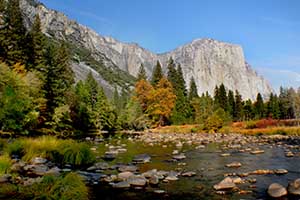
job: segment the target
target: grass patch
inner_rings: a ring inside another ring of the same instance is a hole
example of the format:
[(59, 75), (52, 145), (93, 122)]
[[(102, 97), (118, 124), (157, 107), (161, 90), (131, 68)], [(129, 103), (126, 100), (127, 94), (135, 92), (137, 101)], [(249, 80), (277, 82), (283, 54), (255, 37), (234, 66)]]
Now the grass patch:
[(9, 173), (10, 169), (10, 168), (12, 165), (12, 161), (10, 157), (8, 157), (10, 156), (6, 154), (1, 156), (0, 157), (0, 175), (1, 175)]
[(52, 161), (59, 164), (70, 164), (76, 167), (84, 166), (92, 164), (95, 160), (95, 157), (93, 153), (90, 149), (88, 145), (84, 143), (79, 143), (73, 140), (68, 140), (58, 139), (54, 137), (50, 136), (44, 136), (37, 138), (33, 138), (17, 139), (12, 143), (7, 146), (6, 151), (10, 156), (15, 155), (19, 156), (23, 160), (27, 162), (31, 160), (36, 157), (42, 157)]
[(44, 176), (42, 182), (33, 184), (32, 186), (22, 187), (19, 189), (19, 193), (20, 199), (50, 199), (71, 200), (75, 199), (82, 200), (88, 200), (88, 189), (82, 179), (78, 174), (74, 173), (68, 173), (67, 175), (59, 177), (49, 176)]

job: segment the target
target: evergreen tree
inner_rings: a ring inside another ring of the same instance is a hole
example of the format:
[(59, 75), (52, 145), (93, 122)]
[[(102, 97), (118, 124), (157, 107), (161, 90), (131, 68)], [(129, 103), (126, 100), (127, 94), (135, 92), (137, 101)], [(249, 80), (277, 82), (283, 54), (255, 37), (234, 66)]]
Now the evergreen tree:
[(183, 76), (183, 74), (182, 69), (180, 63), (177, 67), (178, 84), (178, 88), (174, 88), (177, 90), (182, 90), (185, 97), (187, 96), (187, 92), (185, 80)]
[(157, 84), (163, 76), (162, 69), (161, 65), (159, 61), (157, 61), (157, 63), (153, 70), (152, 78), (151, 80), (151, 84), (154, 86), (158, 85)]
[(44, 52), (46, 48), (45, 45), (45, 37), (43, 34), (41, 30), (41, 22), (39, 16), (40, 15), (36, 15), (35, 21), (29, 34), (31, 41), (31, 46), (28, 48), (30, 51), (28, 55), (30, 55), (29, 57), (29, 61), (33, 66), (33, 68), (39, 71), (45, 72), (45, 69), (43, 65), (45, 64), (45, 54)]
[(250, 99), (246, 101), (243, 107), (243, 116), (244, 120), (249, 120), (253, 119), (255, 114), (254, 114), (252, 101)]
[(69, 63), (69, 56), (67, 48), (63, 43), (59, 48), (55, 54), (52, 46), (49, 50), (49, 52), (53, 58), (48, 58), (48, 68), (46, 75), (44, 89), (45, 87), (45, 94), (47, 101), (47, 108), (50, 115), (53, 114), (55, 108), (66, 103), (66, 94), (69, 89), (74, 82), (74, 75)]
[(293, 102), (293, 98), (295, 94), (295, 92), (291, 87), (290, 89), (286, 88), (280, 87), (279, 101), (280, 113), (280, 118), (283, 119), (290, 119), (294, 118), (295, 112), (294, 114)]
[(171, 58), (173, 57), (170, 57), (167, 68), (168, 68), (168, 72), (167, 77), (169, 81), (170, 81), (174, 89), (177, 89), (178, 87), (178, 75), (176, 69), (176, 64), (175, 64), (173, 59)]
[(254, 105), (255, 114), (257, 119), (259, 119), (263, 118), (264, 114), (264, 104), (263, 99), (260, 93), (258, 93), (257, 96), (256, 101)]
[(73, 116), (74, 126), (79, 130), (88, 131), (110, 130), (114, 129), (116, 120), (116, 116), (106, 97), (102, 88), (98, 84), (90, 72), (84, 82), (80, 81), (76, 86), (76, 90), (75, 92), (77, 97), (76, 101), (72, 107), (73, 112)]
[(139, 69), (138, 76), (137, 74), (137, 79), (138, 81), (142, 79), (147, 80), (147, 77), (145, 69), (143, 64), (142, 63)]
[(6, 48), (5, 44), (6, 36), (6, 23), (5, 19), (6, 11), (6, 1), (4, 0), (0, 0), (0, 62), (4, 62), (4, 60), (6, 57)]
[(7, 6), (6, 14), (5, 18), (5, 22), (7, 25), (5, 33), (5, 40), (3, 46), (4, 44), (5, 52), (4, 59), (8, 64), (13, 65), (18, 62), (23, 63), (21, 64), (26, 64), (27, 59), (26, 50), (26, 30), (24, 26), (23, 21), (22, 14), (20, 9), (19, 0), (9, 0)]
[(234, 94), (232, 90), (229, 90), (228, 93), (228, 112), (233, 120), (235, 116), (235, 111), (236, 113), (235, 108), (236, 108), (235, 105), (235, 99)]
[(234, 120), (238, 121), (242, 120), (243, 112), (243, 104), (242, 97), (239, 93), (237, 89), (235, 93), (235, 95), (234, 112)]
[(218, 87), (216, 87), (215, 92), (215, 103), (217, 107), (218, 108), (222, 108), (226, 113), (228, 110), (228, 104), (227, 93), (224, 85), (223, 83)]
[(269, 100), (266, 105), (266, 117), (270, 117), (274, 119), (279, 119), (280, 110), (279, 107), (279, 103), (277, 95), (275, 95), (272, 93), (271, 92), (269, 99)]
[(194, 98), (198, 98), (199, 96), (198, 97), (197, 87), (194, 79), (192, 76), (190, 83), (189, 95), (188, 96), (189, 100), (192, 100)]

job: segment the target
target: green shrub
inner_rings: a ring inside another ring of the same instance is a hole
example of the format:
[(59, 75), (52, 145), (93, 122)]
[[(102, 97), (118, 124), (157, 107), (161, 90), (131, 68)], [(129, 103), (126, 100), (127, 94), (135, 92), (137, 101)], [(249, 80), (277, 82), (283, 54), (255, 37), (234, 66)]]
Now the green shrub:
[(70, 164), (74, 166), (79, 166), (92, 164), (95, 160), (95, 157), (93, 153), (90, 149), (88, 145), (83, 143), (77, 143), (73, 141), (69, 140), (68, 139), (60, 148), (60, 153), (63, 157), (63, 162), (66, 164)]
[(78, 199), (76, 200), (81, 200), (88, 199), (88, 190), (85, 184), (80, 176), (75, 173), (69, 173), (63, 178), (58, 181), (56, 181), (50, 191), (52, 199), (69, 200)]
[(19, 193), (20, 199), (41, 199), (52, 200), (56, 199), (63, 200), (74, 200), (72, 199), (81, 200), (88, 200), (88, 190), (85, 184), (80, 176), (75, 173), (68, 173), (65, 177), (44, 176), (41, 183), (36, 183), (30, 186), (20, 187)]
[(3, 155), (1, 156), (0, 157), (0, 175), (6, 174), (9, 173), (10, 169), (10, 168), (12, 164), (11, 157), (10, 159), (9, 155)]

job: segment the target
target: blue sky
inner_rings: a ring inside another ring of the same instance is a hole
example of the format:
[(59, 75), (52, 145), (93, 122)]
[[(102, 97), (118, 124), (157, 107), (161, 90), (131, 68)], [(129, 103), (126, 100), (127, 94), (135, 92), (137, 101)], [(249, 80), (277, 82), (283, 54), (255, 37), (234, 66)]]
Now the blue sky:
[(300, 87), (300, 0), (183, 0), (72, 0), (41, 0), (47, 7), (64, 12), (67, 16), (93, 29), (102, 35), (111, 36), (123, 42), (136, 42), (145, 48), (157, 53), (165, 52), (198, 38), (211, 38), (222, 41), (239, 44), (243, 47), (246, 59), (258, 72), (266, 77), (276, 90), (280, 85), (287, 86)]

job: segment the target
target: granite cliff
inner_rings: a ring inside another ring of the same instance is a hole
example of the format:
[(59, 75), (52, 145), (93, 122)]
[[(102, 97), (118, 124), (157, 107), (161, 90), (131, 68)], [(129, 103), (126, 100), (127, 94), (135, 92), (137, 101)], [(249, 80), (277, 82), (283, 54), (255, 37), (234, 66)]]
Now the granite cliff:
[[(62, 13), (47, 8), (43, 5), (33, 0), (21, 0), (21, 6), (24, 16), (26, 25), (29, 29), (37, 13), (41, 19), (43, 32), (48, 36), (56, 40), (68, 41), (78, 51), (73, 51), (74, 60), (72, 63), (77, 79), (83, 79), (91, 69), (96, 78), (106, 89), (111, 90), (116, 86), (127, 87), (131, 85), (138, 72), (140, 64), (143, 63), (146, 69), (148, 76), (150, 76), (153, 68), (158, 59), (163, 65), (163, 69), (166, 73), (166, 63), (171, 56), (177, 63), (181, 63), (184, 76), (188, 86), (191, 78), (194, 77), (197, 85), (199, 94), (206, 91), (212, 94), (216, 85), (223, 83), (228, 89), (237, 90), (241, 93), (244, 99), (254, 99), (259, 91), (265, 97), (273, 90), (266, 80), (257, 74), (245, 60), (243, 50), (241, 46), (222, 42), (210, 39), (197, 39), (172, 51), (161, 54), (156, 54), (145, 49), (134, 43), (124, 43), (110, 37), (105, 37), (100, 35), (91, 29), (70, 19)], [(114, 74), (118, 78), (107, 78), (108, 74)]]

